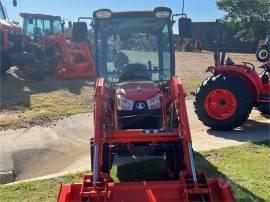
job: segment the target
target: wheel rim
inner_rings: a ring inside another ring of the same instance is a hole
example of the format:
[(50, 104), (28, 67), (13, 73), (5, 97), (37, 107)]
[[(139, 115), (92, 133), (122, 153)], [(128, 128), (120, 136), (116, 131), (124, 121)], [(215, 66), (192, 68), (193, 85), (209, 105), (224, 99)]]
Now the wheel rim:
[(266, 59), (268, 56), (268, 51), (266, 50), (261, 50), (259, 53), (259, 58), (262, 59)]
[(237, 106), (237, 101), (234, 95), (229, 91), (225, 89), (215, 89), (208, 94), (205, 101), (205, 109), (209, 116), (215, 119), (220, 120), (224, 120), (229, 118), (235, 113)]

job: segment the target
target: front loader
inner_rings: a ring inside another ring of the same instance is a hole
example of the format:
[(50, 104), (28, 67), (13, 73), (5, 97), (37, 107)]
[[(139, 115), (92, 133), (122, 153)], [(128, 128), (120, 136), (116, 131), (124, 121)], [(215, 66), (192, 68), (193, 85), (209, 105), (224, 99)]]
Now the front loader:
[[(207, 178), (205, 172), (197, 171), (193, 156), (192, 144), (185, 100), (185, 94), (181, 80), (175, 76), (175, 57), (172, 32), (173, 22), (171, 9), (164, 7), (157, 7), (153, 11), (119, 12), (113, 12), (107, 8), (95, 11), (93, 15), (93, 21), (95, 40), (95, 59), (98, 77), (96, 84), (95, 95), (94, 128), (94, 137), (91, 141), (91, 149), (92, 173), (83, 177), (83, 182), (79, 184), (65, 184), (61, 186), (58, 198), (58, 202), (69, 201), (170, 201), (235, 201), (231, 188), (226, 180)], [(164, 156), (168, 172), (168, 180), (163, 181), (122, 182), (116, 183), (110, 181), (110, 172), (113, 161), (113, 156), (126, 154), (138, 156), (146, 154)]]
[(41, 79), (47, 75), (49, 76), (53, 75), (58, 79), (70, 79), (95, 78), (95, 67), (88, 45), (88, 30), (87, 23), (83, 22), (78, 19), (78, 22), (74, 22), (73, 25), (69, 22), (70, 29), (72, 26), (72, 37), (65, 36), (64, 31), (64, 22), (60, 16), (55, 16), (42, 14), (24, 13), (19, 13), (23, 19), (23, 33), (28, 37), (27, 46), (30, 51), (34, 50), (38, 50), (39, 54), (36, 54), (36, 58), (38, 58), (41, 62), (23, 66), (24, 73), (31, 79)]

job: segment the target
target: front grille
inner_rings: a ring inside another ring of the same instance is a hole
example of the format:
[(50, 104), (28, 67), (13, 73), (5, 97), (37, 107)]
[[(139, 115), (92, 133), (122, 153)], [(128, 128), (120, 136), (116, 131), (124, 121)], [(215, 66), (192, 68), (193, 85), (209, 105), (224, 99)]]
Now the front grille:
[[(136, 102), (135, 101), (134, 106), (132, 111), (118, 111), (118, 123), (119, 129), (158, 129), (162, 127), (162, 112), (161, 108), (152, 110), (149, 110), (147, 106), (146, 102)], [(145, 108), (140, 110), (141, 109), (136, 108), (136, 103), (143, 103), (145, 104)]]

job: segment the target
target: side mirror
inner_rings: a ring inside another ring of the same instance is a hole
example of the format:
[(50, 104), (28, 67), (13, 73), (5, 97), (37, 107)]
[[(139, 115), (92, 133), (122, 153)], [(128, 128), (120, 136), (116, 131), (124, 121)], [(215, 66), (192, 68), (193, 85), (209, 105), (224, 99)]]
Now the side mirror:
[(72, 28), (72, 22), (70, 21), (68, 21), (68, 27), (71, 28)]
[(72, 35), (73, 41), (77, 43), (86, 42), (88, 41), (88, 30), (87, 23), (85, 22), (74, 22), (73, 25), (72, 31)]
[(30, 22), (28, 23), (32, 25), (34, 22), (33, 23), (33, 18), (29, 18), (28, 22)]
[(182, 38), (191, 38), (192, 36), (192, 27), (191, 29), (192, 22), (190, 18), (185, 17), (181, 17), (181, 19), (180, 17), (178, 23), (179, 33), (179, 37)]
[(61, 21), (61, 26), (64, 31), (65, 25), (65, 21)]
[(13, 6), (16, 7), (17, 7), (17, 0), (13, 0)]

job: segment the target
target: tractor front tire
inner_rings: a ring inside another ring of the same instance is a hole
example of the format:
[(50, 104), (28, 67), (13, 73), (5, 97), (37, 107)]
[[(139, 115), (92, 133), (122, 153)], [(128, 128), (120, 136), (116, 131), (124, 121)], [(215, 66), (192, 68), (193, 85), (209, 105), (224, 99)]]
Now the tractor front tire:
[(269, 61), (270, 55), (269, 49), (266, 47), (263, 46), (261, 47), (257, 50), (256, 55), (257, 60), (261, 62), (265, 62)]
[(197, 91), (194, 103), (195, 111), (200, 121), (201, 121), (207, 126), (215, 130), (231, 130), (239, 126), (248, 119), (254, 104), (254, 99), (252, 95), (251, 91), (247, 85), (244, 80), (237, 76), (225, 75), (219, 74), (219, 75), (210, 77), (202, 83), (200, 87)]
[[(103, 146), (102, 157), (102, 164), (101, 171), (104, 173), (109, 173), (112, 167), (113, 161), (113, 157), (115, 157), (111, 154), (111, 150), (108, 144), (104, 144)], [(91, 169), (93, 173), (94, 154), (94, 140), (92, 137), (90, 140), (90, 145), (91, 161)]]
[(111, 150), (109, 146), (110, 145), (106, 143), (106, 144), (103, 145), (102, 160), (103, 162), (101, 171), (104, 173), (110, 173), (111, 167), (112, 169), (113, 160), (113, 156), (111, 152)]
[(166, 166), (167, 164), (168, 177), (171, 179), (175, 179), (179, 178), (179, 172), (184, 170), (185, 169), (184, 162), (184, 155), (182, 147), (182, 142), (180, 141), (178, 142), (174, 142), (170, 144), (165, 156)]

